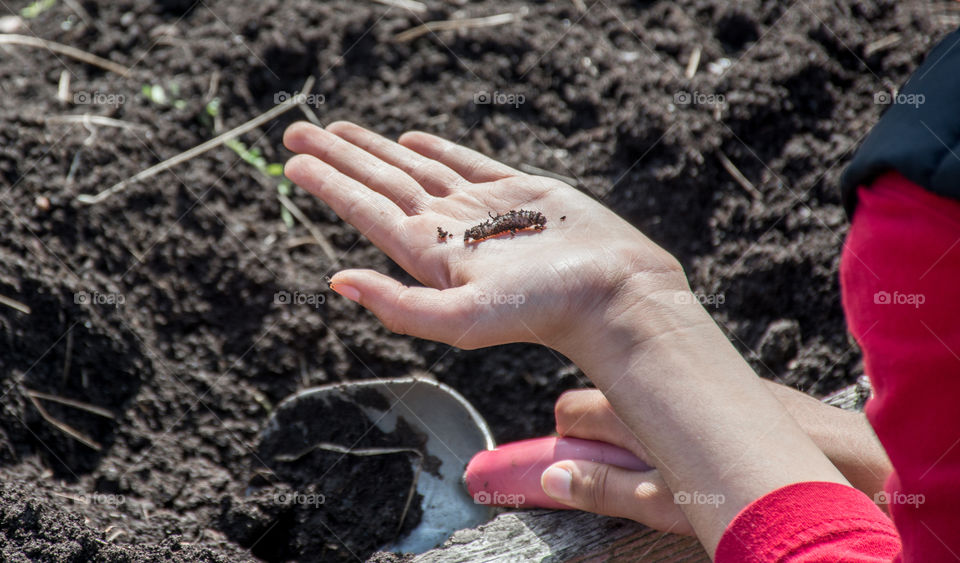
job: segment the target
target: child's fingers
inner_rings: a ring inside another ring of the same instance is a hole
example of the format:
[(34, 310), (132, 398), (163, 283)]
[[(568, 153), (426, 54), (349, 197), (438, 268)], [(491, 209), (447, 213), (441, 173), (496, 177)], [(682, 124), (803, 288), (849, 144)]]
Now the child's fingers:
[(408, 218), (391, 200), (341, 173), (333, 167), (310, 155), (301, 154), (293, 157), (285, 164), (284, 173), (290, 180), (326, 202), (343, 219), (353, 225), (364, 235), (396, 261), (401, 264), (410, 264), (409, 244), (395, 234), (401, 230), (402, 222)]
[(444, 164), (429, 158), (351, 122), (341, 121), (328, 125), (326, 129), (396, 167), (402, 170), (419, 183), (431, 194), (438, 197), (443, 197), (450, 194), (455, 186), (467, 181)]
[(681, 509), (674, 501), (674, 496), (656, 470), (641, 472), (627, 470), (611, 465), (581, 460), (565, 460), (553, 464), (544, 471), (541, 477), (541, 485), (546, 493), (555, 500), (573, 508), (604, 515), (631, 519), (656, 529), (682, 534), (692, 534), (693, 531)]
[(476, 183), (491, 182), (508, 177), (524, 175), (522, 173), (508, 166), (465, 147), (438, 137), (422, 132), (414, 131), (406, 133), (400, 137), (399, 143), (428, 158), (441, 162), (469, 181)]
[(394, 332), (447, 343), (462, 348), (478, 347), (482, 335), (477, 317), (473, 290), (467, 285), (443, 290), (423, 287), (409, 287), (387, 276), (371, 270), (345, 270), (333, 275), (330, 284), (332, 289), (343, 296), (358, 303), (375, 314), (388, 329)]
[(594, 389), (582, 389), (565, 392), (559, 397), (555, 406), (556, 430), (561, 436), (602, 441), (619, 446), (632, 452), (649, 464), (654, 465), (646, 456), (646, 449), (636, 436), (616, 413), (601, 391)]
[(433, 198), (415, 181), (402, 170), (381, 159), (341, 137), (309, 123), (297, 122), (288, 127), (284, 135), (284, 145), (293, 152), (311, 155), (335, 168), (343, 174), (388, 197), (408, 215), (419, 213)]

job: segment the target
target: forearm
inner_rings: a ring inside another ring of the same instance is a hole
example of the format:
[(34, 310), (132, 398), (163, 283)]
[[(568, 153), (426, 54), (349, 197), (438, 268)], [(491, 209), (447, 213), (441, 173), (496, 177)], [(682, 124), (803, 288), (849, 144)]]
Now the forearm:
[(776, 489), (800, 481), (847, 482), (786, 410), (760, 378), (756, 376), (703, 309), (686, 299), (677, 299), (677, 291), (650, 292), (641, 287), (634, 290), (626, 287), (608, 312), (594, 342), (586, 341), (567, 352), (587, 373), (646, 448), (673, 493), (687, 493), (695, 502), (681, 506), (705, 548), (712, 554), (727, 525), (745, 505)]
[(883, 490), (884, 482), (893, 469), (884, 449), (863, 413), (849, 412), (826, 404), (800, 391), (768, 380), (764, 380), (767, 387), (812, 440), (850, 482), (855, 487), (871, 497)]

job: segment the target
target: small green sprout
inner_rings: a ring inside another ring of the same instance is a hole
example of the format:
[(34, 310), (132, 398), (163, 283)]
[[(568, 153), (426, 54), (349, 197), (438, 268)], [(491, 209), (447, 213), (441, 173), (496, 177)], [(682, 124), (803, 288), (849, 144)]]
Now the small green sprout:
[(168, 87), (174, 99), (171, 101), (168, 97), (165, 89), (159, 85), (152, 85), (146, 84), (141, 87), (141, 93), (149, 100), (157, 105), (166, 106), (171, 106), (177, 109), (183, 109), (186, 105), (186, 101), (178, 98), (180, 90), (176, 83), (169, 83)]
[(217, 117), (220, 112), (220, 106), (221, 102), (219, 97), (216, 97), (206, 104), (205, 109), (206, 113), (211, 117)]
[[(266, 176), (274, 178), (283, 176), (283, 165), (280, 163), (268, 163), (257, 147), (249, 148), (242, 142), (236, 139), (230, 139), (223, 144), (239, 155), (241, 159), (254, 167), (260, 172)], [(289, 197), (292, 193), (292, 183), (284, 177), (277, 185), (278, 193)], [(287, 208), (281, 205), (281, 217), (285, 225), (289, 228), (294, 227), (294, 218)], [(208, 104), (208, 114), (210, 111), (210, 104)]]
[(20, 10), (20, 15), (25, 19), (34, 19), (40, 16), (44, 12), (56, 5), (56, 0), (37, 0)]
[[(292, 184), (288, 179), (284, 178), (280, 182), (277, 187), (278, 193), (288, 197), (292, 195)], [(281, 204), (281, 218), (288, 229), (294, 227), (294, 218), (289, 210)]]

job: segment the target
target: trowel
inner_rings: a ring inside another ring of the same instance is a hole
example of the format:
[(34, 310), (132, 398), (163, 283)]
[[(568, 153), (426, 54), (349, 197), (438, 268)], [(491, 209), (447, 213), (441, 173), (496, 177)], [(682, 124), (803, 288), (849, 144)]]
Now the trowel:
[[(457, 530), (474, 527), (491, 519), (501, 507), (524, 508), (568, 508), (545, 495), (540, 486), (540, 475), (552, 463), (566, 459), (592, 460), (634, 470), (645, 470), (650, 468), (629, 451), (601, 442), (571, 438), (546, 437), (520, 441), (497, 447), (488, 425), (476, 409), (454, 388), (420, 375), (390, 379), (361, 380), (313, 387), (293, 394), (278, 405), (261, 434), (261, 444), (285, 432), (299, 432), (327, 416), (344, 416), (334, 405), (350, 404), (381, 432), (391, 435), (401, 421), (423, 438), (417, 447), (423, 455), (413, 461), (416, 490), (421, 496), (422, 517), (413, 530), (381, 549), (385, 551), (421, 553), (439, 545)], [(416, 445), (397, 443), (396, 449), (410, 448)], [(312, 417), (311, 421), (297, 421), (306, 414)], [(424, 459), (429, 460), (430, 470), (424, 470)]]

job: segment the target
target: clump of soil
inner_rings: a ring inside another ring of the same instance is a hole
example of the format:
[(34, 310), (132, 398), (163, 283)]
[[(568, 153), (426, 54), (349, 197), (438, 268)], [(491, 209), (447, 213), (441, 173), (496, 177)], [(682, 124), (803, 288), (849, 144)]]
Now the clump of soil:
[[(259, 431), (278, 402), (294, 391), (322, 383), (428, 371), (472, 400), (501, 442), (550, 433), (553, 401), (564, 389), (587, 384), (583, 374), (562, 357), (535, 345), (514, 345), (469, 352), (388, 333), (373, 316), (328, 292), (323, 277), (348, 267), (372, 268), (414, 282), (322, 203), (298, 189), (290, 197), (340, 253), (335, 263), (307, 239), (304, 225), (285, 226), (275, 182), (223, 146), (88, 207), (77, 202), (214, 136), (204, 107), (218, 97), (223, 131), (264, 112), (315, 75), (313, 110), (322, 122), (349, 118), (390, 136), (420, 128), (460, 142), (518, 167), (530, 165), (568, 176), (673, 253), (683, 262), (697, 294), (760, 374), (822, 395), (854, 381), (862, 372), (859, 353), (848, 341), (839, 298), (836, 268), (846, 223), (835, 184), (854, 147), (884, 110), (874, 95), (895, 89), (952, 24), (947, 2), (747, 0), (732, 8), (723, 0), (604, 0), (579, 13), (574, 2), (425, 2), (429, 9), (419, 16), (375, 2), (295, 0), (121, 1), (60, 3), (23, 23), (20, 32), (67, 44), (133, 68), (127, 78), (35, 48), (3, 46), (0, 75), (0, 294), (30, 306), (29, 315), (0, 304), (0, 482), (0, 511), (20, 515), (26, 533), (5, 532), (3, 554), (36, 553), (36, 560), (70, 560), (74, 552), (31, 551), (40, 536), (136, 560), (152, 550), (175, 550), (236, 561), (276, 558), (340, 560), (348, 549), (331, 534), (308, 540), (308, 513), (337, 531), (330, 505), (310, 513), (267, 506), (261, 498), (304, 483), (260, 483), (254, 476), (279, 470), (258, 457)], [(433, 33), (407, 43), (393, 41), (394, 34), (429, 20), (505, 13), (525, 14), (505, 27)], [(349, 476), (400, 470), (399, 460), (342, 460), (342, 472), (311, 485), (359, 505), (368, 502), (342, 489)], [(242, 137), (270, 162), (283, 162), (282, 130), (301, 114), (290, 113)], [(97, 447), (81, 444), (43, 417), (30, 397), (34, 391), (107, 409), (112, 417), (39, 398), (50, 419), (69, 425)], [(53, 120), (87, 113), (114, 118), (120, 127)], [(483, 92), (525, 97), (523, 104), (473, 103)], [(142, 95), (144, 86), (163, 86), (169, 100), (161, 105)], [(757, 190), (747, 190), (728, 173), (725, 156)], [(329, 455), (318, 452), (304, 459), (309, 468), (330, 466)], [(56, 98), (64, 69), (71, 80), (67, 103)], [(123, 495), (124, 503), (74, 502), (100, 495)], [(311, 296), (308, 305), (276, 299), (281, 292)], [(684, 72), (698, 47), (701, 61), (691, 79)], [(377, 547), (371, 542), (354, 553), (361, 560)], [(378, 485), (357, 476), (358, 491)], [(31, 3), (9, 1), (14, 12)], [(32, 513), (46, 524), (31, 528)]]
[(52, 496), (40, 495), (19, 483), (0, 483), (0, 559), (6, 562), (50, 561), (65, 562), (98, 561), (109, 563), (132, 563), (144, 561), (185, 562), (228, 562), (231, 552), (202, 547), (185, 545), (173, 538), (164, 539), (157, 543), (128, 546), (117, 545), (108, 539), (110, 533), (94, 531), (80, 515), (61, 510)]

